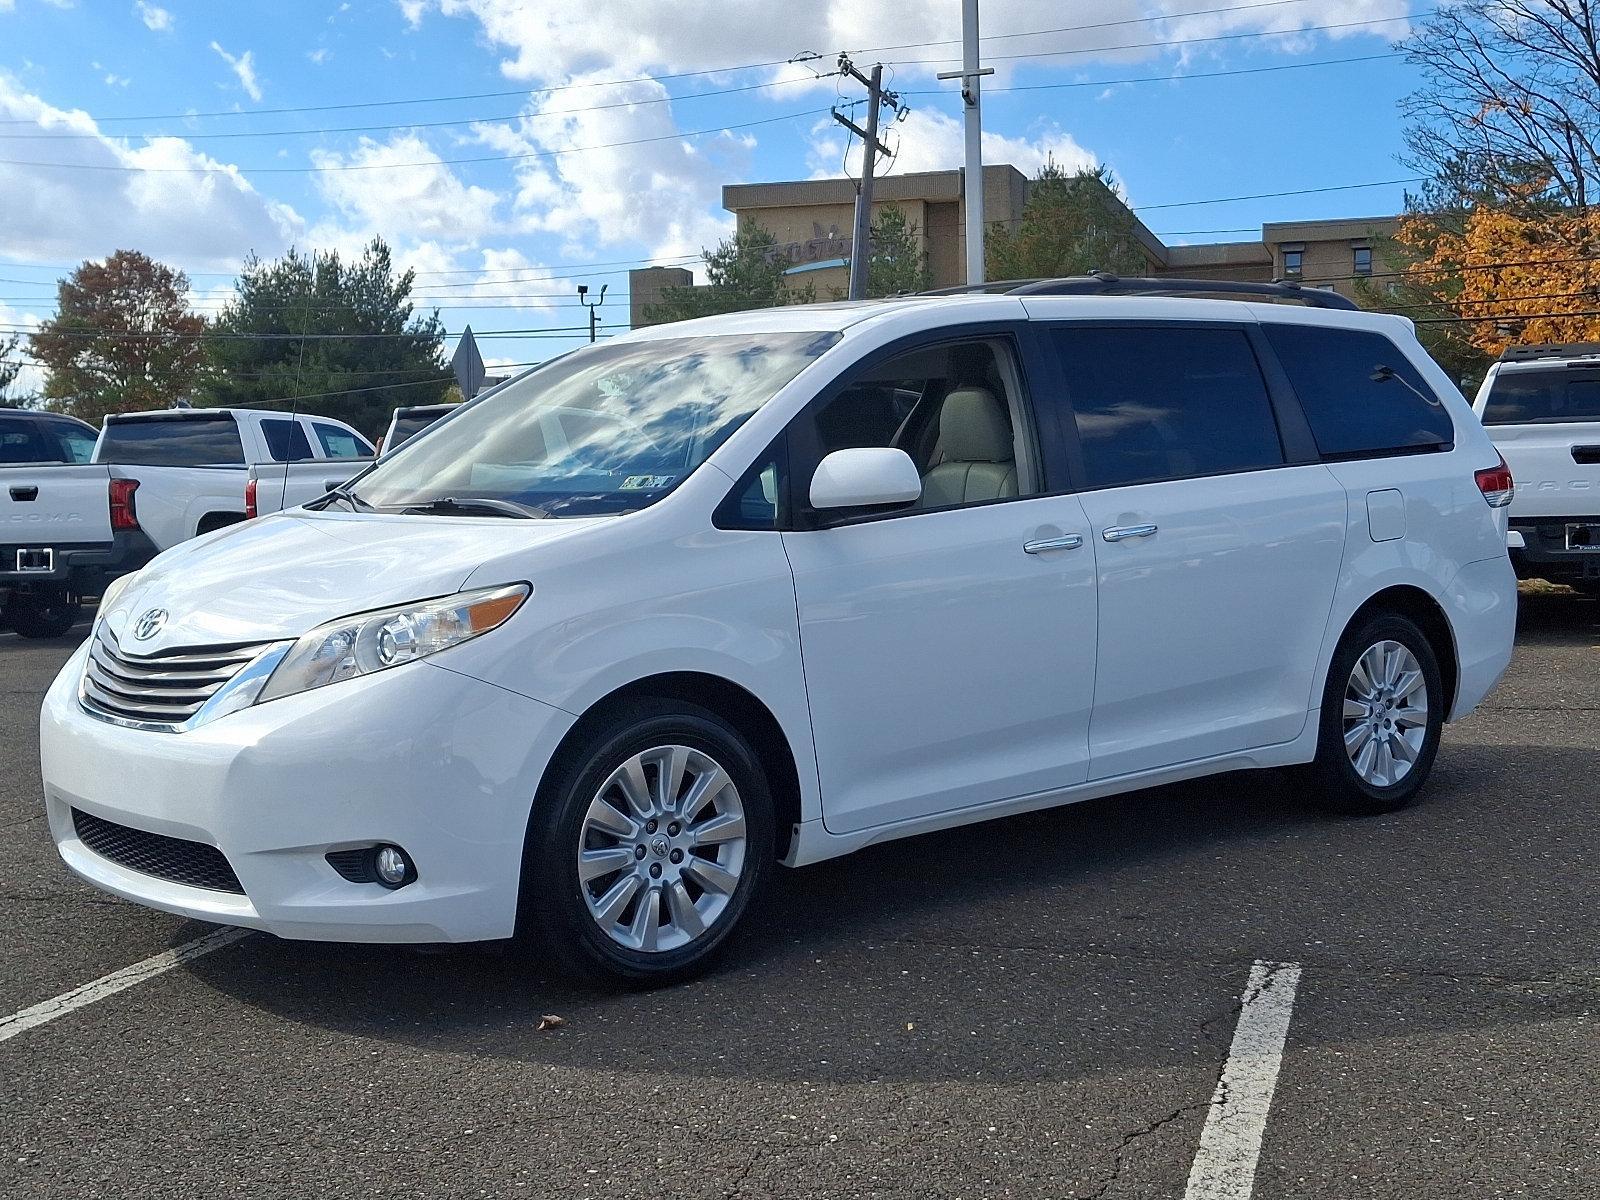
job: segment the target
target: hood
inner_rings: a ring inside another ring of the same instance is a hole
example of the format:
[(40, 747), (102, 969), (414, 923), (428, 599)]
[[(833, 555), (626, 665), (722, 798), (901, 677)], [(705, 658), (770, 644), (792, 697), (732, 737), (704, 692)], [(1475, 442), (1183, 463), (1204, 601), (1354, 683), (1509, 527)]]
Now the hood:
[(124, 630), (144, 612), (159, 608), (167, 613), (161, 632), (144, 642), (123, 642), (128, 650), (143, 654), (184, 647), (296, 638), (321, 623), (357, 613), (460, 591), (470, 575), (503, 558), (510, 573), (504, 580), (481, 573), (478, 580), (484, 587), (526, 579), (520, 551), (572, 535), (597, 522), (593, 519), (531, 520), (293, 512), (245, 522), (186, 543), (156, 558), (116, 600), (114, 628)]

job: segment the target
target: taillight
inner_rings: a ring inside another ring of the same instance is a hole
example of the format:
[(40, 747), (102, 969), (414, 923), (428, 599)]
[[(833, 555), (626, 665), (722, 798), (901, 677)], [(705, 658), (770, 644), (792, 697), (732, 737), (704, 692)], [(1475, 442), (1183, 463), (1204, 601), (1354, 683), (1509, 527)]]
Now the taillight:
[(139, 481), (134, 479), (114, 478), (109, 481), (109, 512), (112, 531), (131, 531), (139, 529), (135, 505), (135, 493), (139, 486)]
[(1495, 467), (1478, 470), (1475, 474), (1476, 482), (1486, 501), (1492, 508), (1501, 508), (1510, 504), (1514, 496), (1515, 488), (1513, 476), (1502, 455)]
[(247, 519), (253, 519), (258, 516), (257, 495), (257, 480), (252, 478), (247, 481), (245, 492), (245, 507)]

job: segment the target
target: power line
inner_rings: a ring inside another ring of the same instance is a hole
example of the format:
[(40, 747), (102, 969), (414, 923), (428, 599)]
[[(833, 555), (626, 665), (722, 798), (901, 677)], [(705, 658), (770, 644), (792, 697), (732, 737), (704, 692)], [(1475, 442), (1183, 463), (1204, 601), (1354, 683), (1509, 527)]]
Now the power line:
[[(510, 283), (539, 283), (595, 274), (624, 274), (626, 271), (603, 271), (594, 268), (618, 266), (680, 265), (699, 260), (703, 255), (696, 253), (671, 256), (609, 261), (589, 264), (577, 263), (533, 264), (526, 266), (495, 268), (458, 268), (411, 272), (414, 277), (431, 277), (437, 275), (465, 275), (483, 276), (504, 272), (521, 273), (530, 277), (504, 280), (479, 278), (484, 287)], [(0, 266), (61, 272), (74, 272), (81, 264), (47, 264), (0, 260)], [(188, 277), (236, 278), (242, 271), (183, 271)], [(56, 281), (42, 280), (8, 279), (2, 281), (53, 286)], [(578, 268), (573, 275), (538, 274), (545, 271), (568, 269)], [(441, 284), (424, 286), (462, 286)]]
[[(1251, 75), (1406, 58), (1403, 52), (1386, 53), (1247, 68), (1224, 69), (1208, 72), (1185, 72), (1122, 78), (985, 88), (985, 94), (1046, 91), (1068, 89), (1099, 88), (1148, 83), (1161, 83)], [(948, 95), (936, 89), (923, 89), (901, 93), (911, 97)]]
[(1201, 206), (1245, 201), (1337, 192), (1398, 185), (1420, 181), (1424, 177), (1406, 177), (1398, 179), (1278, 191), (1208, 199), (1135, 206), (1130, 209), (1135, 213), (1176, 208)]
[[(139, 131), (120, 136), (142, 138), (176, 137), (188, 141), (378, 132), (402, 129), (421, 129), (473, 125), (499, 124), (636, 107), (745, 93), (814, 82), (808, 78), (792, 78), (695, 93), (675, 94), (572, 108), (481, 117), (454, 118), (445, 120), (331, 127), (316, 127), (280, 130), (261, 130), (188, 133), (166, 133), (159, 131)], [(35, 140), (99, 140), (107, 136), (99, 132), (45, 133), (0, 133), (0, 139), (20, 141)]]
[[(1167, 48), (1217, 42), (1288, 36), (1408, 21), (1432, 16), (1438, 10), (1426, 10), (1392, 17), (1302, 27), (1285, 30), (1254, 31), (1158, 41), (985, 56), (987, 61), (1000, 61), (1062, 57), (1125, 51)], [(950, 57), (924, 59), (894, 60), (898, 66), (935, 65), (958, 61)]]
[[(158, 331), (65, 330), (49, 330), (49, 336), (135, 340), (284, 341), (303, 340), (318, 341), (411, 339), (426, 338), (428, 334), (415, 332), (391, 333), (275, 333), (245, 334), (206, 332), (192, 334)], [(588, 326), (576, 327), (546, 327), (473, 332), (476, 338), (509, 337), (528, 338), (577, 336), (588, 332)], [(24, 327), (0, 327), (0, 334), (38, 334), (40, 329)], [(600, 327), (606, 329), (627, 328), (618, 322)], [(460, 333), (442, 333), (440, 337), (448, 339), (461, 337)]]
[(548, 158), (596, 150), (622, 148), (651, 143), (714, 135), (732, 131), (819, 116), (830, 112), (831, 108), (819, 108), (693, 131), (682, 131), (609, 143), (559, 148), (506, 155), (489, 155), (418, 162), (386, 163), (351, 163), (288, 167), (148, 167), (93, 163), (66, 163), (0, 159), (0, 165), (132, 174), (158, 173), (196, 175), (235, 174), (316, 174), (360, 171), (429, 168), (496, 162), (511, 162)]

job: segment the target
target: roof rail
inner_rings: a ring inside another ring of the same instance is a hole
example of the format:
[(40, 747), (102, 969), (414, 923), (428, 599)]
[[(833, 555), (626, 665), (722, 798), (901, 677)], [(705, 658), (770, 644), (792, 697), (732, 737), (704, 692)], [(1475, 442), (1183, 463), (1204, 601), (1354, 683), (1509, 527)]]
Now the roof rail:
[(1499, 357), (1499, 361), (1508, 362), (1600, 356), (1600, 342), (1581, 342), (1577, 343), (1555, 343), (1511, 346), (1506, 348)]
[(1089, 275), (1051, 279), (1015, 280), (943, 288), (919, 293), (932, 296), (972, 294), (1038, 295), (1119, 295), (1174, 296), (1209, 296), (1217, 298), (1264, 298), (1301, 303), (1311, 307), (1350, 310), (1359, 310), (1354, 301), (1330, 289), (1311, 287), (1288, 281), (1260, 282), (1173, 278), (1121, 277), (1103, 272), (1096, 272)]

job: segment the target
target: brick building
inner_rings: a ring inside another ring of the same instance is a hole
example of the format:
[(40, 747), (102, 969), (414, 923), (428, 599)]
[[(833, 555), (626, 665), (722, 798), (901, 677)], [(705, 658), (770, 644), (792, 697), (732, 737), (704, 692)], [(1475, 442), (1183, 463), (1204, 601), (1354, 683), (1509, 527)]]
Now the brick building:
[[(1374, 242), (1395, 233), (1398, 217), (1366, 217), (1265, 224), (1259, 240), (1168, 246), (1131, 213), (1135, 236), (1145, 250), (1148, 275), (1252, 281), (1294, 279), (1351, 294), (1354, 277), (1372, 272)], [(813, 282), (820, 299), (846, 289), (855, 192), (849, 179), (725, 185), (722, 202), (742, 226), (752, 223), (772, 233), (798, 281)], [(962, 170), (891, 175), (876, 181), (874, 211), (890, 205), (900, 209), (916, 229), (935, 287), (964, 283), (965, 223)], [(984, 167), (985, 222), (1018, 225), (1027, 199), (1030, 180), (1011, 165)], [(644, 324), (643, 312), (658, 300), (663, 289), (690, 285), (693, 276), (682, 268), (649, 268), (630, 272), (632, 325)]]

